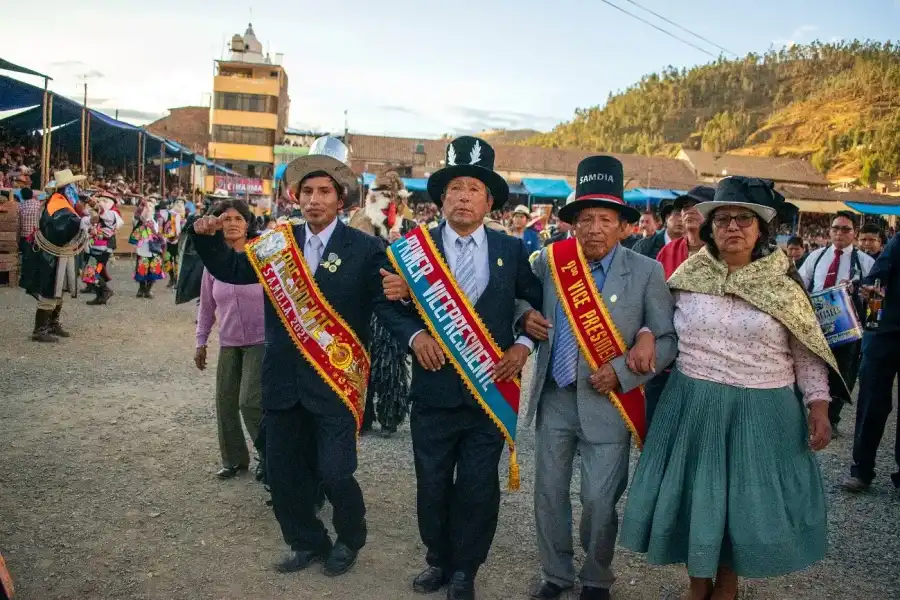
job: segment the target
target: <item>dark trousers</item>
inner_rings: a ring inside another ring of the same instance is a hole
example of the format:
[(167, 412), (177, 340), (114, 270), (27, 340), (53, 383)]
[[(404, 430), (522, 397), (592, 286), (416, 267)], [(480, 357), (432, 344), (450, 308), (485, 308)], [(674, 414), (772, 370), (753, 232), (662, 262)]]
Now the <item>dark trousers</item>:
[(367, 531), (365, 517), (366, 510), (361, 489), (354, 476), (357, 465), (356, 429), (354, 419), (349, 411), (339, 416), (316, 415), (299, 404), (291, 409), (282, 411), (267, 410), (263, 421), (265, 428), (267, 482), (271, 488), (273, 508), (285, 541), (296, 551), (328, 551), (332, 544), (325, 526), (315, 513), (320, 482), (333, 508), (333, 524), (338, 540), (354, 550), (364, 547)]
[[(846, 383), (848, 389), (851, 393), (856, 383), (859, 370), (861, 341), (858, 341), (831, 348), (841, 375)], [(840, 415), (844, 405), (851, 403), (851, 398), (842, 392), (836, 394), (835, 390), (839, 390), (843, 387), (836, 381), (830, 381), (836, 378), (831, 374), (829, 383), (833, 396), (829, 408), (829, 418), (832, 424), (840, 423)]]
[(498, 465), (504, 446), (504, 438), (497, 427), (480, 407), (468, 405), (452, 408), (436, 408), (414, 401), (411, 416), (411, 432), (417, 481), (417, 511), (420, 536), (427, 549), (426, 559), (429, 565), (475, 574), (479, 566), (485, 562), (497, 527), (500, 498)]
[[(874, 479), (876, 454), (881, 441), (893, 404), (892, 394), (894, 381), (900, 371), (900, 332), (884, 334), (866, 334), (859, 376), (860, 381), (853, 452), (854, 464), (850, 473), (868, 484)], [(898, 424), (895, 443), (895, 459), (899, 471), (892, 476), (895, 485), (900, 487), (900, 411), (898, 411)]]

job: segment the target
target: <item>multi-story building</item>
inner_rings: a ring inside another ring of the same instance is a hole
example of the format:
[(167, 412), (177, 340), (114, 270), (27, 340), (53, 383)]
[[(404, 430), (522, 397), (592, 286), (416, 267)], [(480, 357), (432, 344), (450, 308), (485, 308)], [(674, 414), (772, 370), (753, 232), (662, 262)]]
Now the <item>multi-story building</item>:
[(282, 63), (282, 55), (277, 53), (273, 59), (263, 52), (262, 45), (256, 37), (251, 23), (243, 36), (235, 35), (231, 40), (229, 58), (216, 61), (210, 122), (209, 158), (239, 173), (240, 177), (216, 177), (208, 174), (206, 183), (207, 191), (223, 187), (235, 196), (249, 196), (252, 202), (271, 196), (274, 172), (274, 148), (283, 138), (289, 111), (288, 78)]

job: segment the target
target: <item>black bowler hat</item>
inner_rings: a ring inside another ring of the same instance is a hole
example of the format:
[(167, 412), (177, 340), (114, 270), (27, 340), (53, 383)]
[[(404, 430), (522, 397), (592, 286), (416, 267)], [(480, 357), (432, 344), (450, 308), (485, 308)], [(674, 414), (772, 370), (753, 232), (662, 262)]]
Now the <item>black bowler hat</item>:
[(699, 185), (692, 188), (687, 192), (677, 197), (673, 202), (673, 208), (676, 210), (683, 210), (689, 203), (697, 204), (705, 202), (713, 201), (717, 189), (710, 186)]
[(494, 170), (495, 154), (493, 148), (485, 141), (479, 138), (470, 136), (461, 136), (451, 141), (447, 146), (446, 153), (445, 167), (433, 173), (429, 178), (427, 184), (427, 191), (433, 202), (440, 206), (442, 202), (441, 198), (447, 186), (452, 179), (459, 177), (473, 177), (483, 182), (487, 187), (493, 199), (493, 206), (503, 206), (508, 199), (509, 189), (507, 182), (498, 174)]
[(616, 210), (632, 223), (638, 221), (641, 213), (624, 202), (624, 179), (623, 166), (619, 160), (610, 156), (592, 156), (584, 159), (578, 164), (574, 199), (568, 202), (559, 212), (559, 218), (565, 222), (572, 223), (578, 212), (584, 208), (594, 207), (609, 208)]
[(773, 181), (764, 179), (739, 176), (730, 176), (721, 180), (716, 188), (713, 200), (697, 206), (698, 211), (706, 218), (711, 212), (722, 206), (743, 206), (754, 212), (765, 222), (769, 222), (777, 215), (782, 222), (790, 222), (800, 212), (796, 206), (787, 202), (782, 194), (775, 189)]

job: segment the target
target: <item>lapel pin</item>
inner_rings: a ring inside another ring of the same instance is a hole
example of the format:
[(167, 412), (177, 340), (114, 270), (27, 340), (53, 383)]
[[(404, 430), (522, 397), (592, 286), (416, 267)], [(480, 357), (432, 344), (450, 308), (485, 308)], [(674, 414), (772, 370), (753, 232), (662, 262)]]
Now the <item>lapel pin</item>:
[(501, 267), (503, 266), (503, 262), (502, 258), (498, 258), (497, 260), (497, 264), (500, 268)]
[(614, 303), (617, 301), (617, 297), (615, 294), (610, 297), (610, 302)]

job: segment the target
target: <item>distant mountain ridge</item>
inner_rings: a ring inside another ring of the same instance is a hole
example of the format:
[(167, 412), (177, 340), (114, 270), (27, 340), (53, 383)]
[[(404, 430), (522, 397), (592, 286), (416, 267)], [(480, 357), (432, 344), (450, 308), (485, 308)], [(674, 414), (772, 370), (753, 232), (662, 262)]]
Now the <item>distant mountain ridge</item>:
[(856, 41), (827, 44), (815, 42), (733, 60), (722, 60), (688, 69), (669, 68), (658, 74), (651, 74), (623, 92), (610, 95), (605, 105), (576, 110), (574, 118), (546, 133), (534, 135), (517, 144), (623, 153), (676, 155), (681, 148), (757, 156), (806, 158), (831, 180), (854, 178), (868, 184), (900, 177), (900, 44)]

